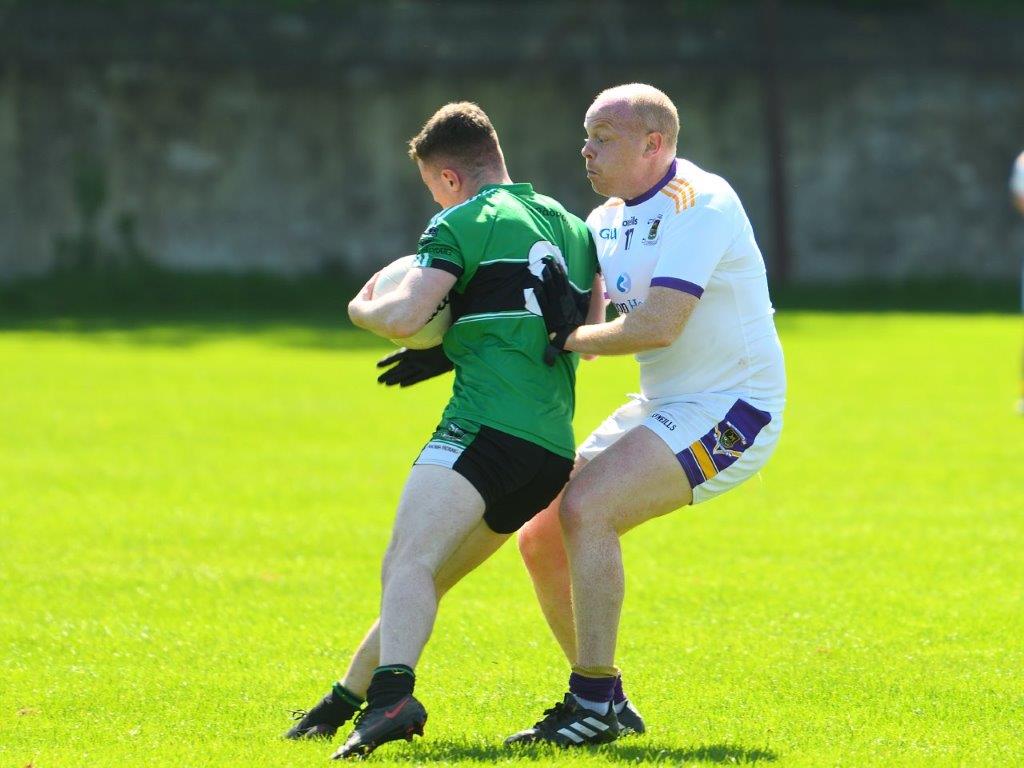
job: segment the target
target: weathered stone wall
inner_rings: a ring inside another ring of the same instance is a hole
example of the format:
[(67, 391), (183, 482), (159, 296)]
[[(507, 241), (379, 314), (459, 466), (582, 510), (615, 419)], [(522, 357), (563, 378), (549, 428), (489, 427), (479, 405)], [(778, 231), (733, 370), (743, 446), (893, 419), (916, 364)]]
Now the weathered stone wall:
[[(752, 8), (710, 13), (679, 2), (664, 5), (661, 21), (651, 3), (355, 3), (347, 10), (283, 11), (258, 6), (37, 4), (17, 4), (0, 17), (0, 280), (51, 268), (60, 239), (79, 234), (88, 200), (102, 204), (95, 221), (106, 259), (123, 254), (125, 235), (161, 263), (189, 269), (267, 270), (287, 275), (338, 266), (360, 271), (410, 251), (433, 206), (405, 152), (405, 142), (437, 106), (450, 99), (474, 99), (486, 108), (499, 130), (511, 172), (584, 215), (597, 201), (581, 171), (582, 116), (594, 92), (607, 85), (636, 79), (658, 84), (678, 102), (683, 123), (681, 153), (731, 179), (748, 208), (771, 264), (773, 222), (764, 117), (765, 26)], [(1007, 180), (1013, 156), (1024, 147), (1024, 17), (870, 16), (818, 12), (804, 7), (786, 9), (779, 21), (779, 81), (782, 93), (791, 277), (817, 280), (957, 274), (1012, 279), (1024, 254), (1024, 227), (1008, 204)]]

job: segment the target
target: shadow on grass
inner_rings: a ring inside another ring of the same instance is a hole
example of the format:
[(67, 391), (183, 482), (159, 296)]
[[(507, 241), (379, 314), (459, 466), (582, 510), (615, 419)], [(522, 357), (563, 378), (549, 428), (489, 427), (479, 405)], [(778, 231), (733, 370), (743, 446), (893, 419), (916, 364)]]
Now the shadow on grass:
[[(742, 765), (775, 762), (778, 758), (776, 753), (766, 748), (751, 748), (733, 744), (704, 744), (687, 747), (666, 746), (644, 740), (644, 743), (629, 739), (610, 744), (586, 749), (586, 756), (602, 758), (611, 763), (661, 763), (671, 765), (691, 763)], [(414, 753), (417, 762), (446, 763), (463, 760), (498, 762), (508, 761), (523, 762), (550, 762), (552, 758), (565, 759), (569, 752), (547, 745), (527, 745), (511, 748), (502, 745), (473, 743), (468, 741), (451, 741), (420, 744)]]

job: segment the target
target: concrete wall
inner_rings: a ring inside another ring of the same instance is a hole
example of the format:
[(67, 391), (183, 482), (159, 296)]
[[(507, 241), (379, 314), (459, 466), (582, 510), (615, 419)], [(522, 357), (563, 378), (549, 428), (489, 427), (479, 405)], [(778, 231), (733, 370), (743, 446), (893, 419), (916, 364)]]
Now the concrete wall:
[[(97, 222), (100, 240), (116, 253), (118, 218), (137, 221), (137, 243), (161, 263), (188, 269), (266, 270), (290, 275), (340, 266), (359, 272), (410, 251), (433, 206), (405, 153), (405, 142), (436, 107), (447, 100), (469, 98), (485, 107), (499, 130), (513, 178), (529, 181), (583, 215), (598, 202), (581, 172), (582, 115), (596, 90), (629, 79), (655, 83), (677, 100), (683, 124), (680, 153), (730, 178), (744, 200), (772, 267), (773, 220), (763, 111), (764, 25), (753, 8), (708, 13), (707, 4), (665, 3), (658, 17), (655, 5), (625, 3), (354, 3), (346, 9), (287, 12), (254, 5), (19, 3), (0, 16), (0, 280), (44, 271), (53, 266), (57, 240), (80, 231), (82, 214), (74, 179), (90, 166), (105, 179), (107, 194)], [(1024, 17), (870, 16), (814, 11), (804, 7), (785, 9), (780, 21), (779, 72), (785, 119), (784, 143), (792, 278), (821, 280), (958, 274), (1013, 279), (1024, 256), (1024, 226), (1008, 205), (1007, 182), (1011, 161), (1024, 146)]]

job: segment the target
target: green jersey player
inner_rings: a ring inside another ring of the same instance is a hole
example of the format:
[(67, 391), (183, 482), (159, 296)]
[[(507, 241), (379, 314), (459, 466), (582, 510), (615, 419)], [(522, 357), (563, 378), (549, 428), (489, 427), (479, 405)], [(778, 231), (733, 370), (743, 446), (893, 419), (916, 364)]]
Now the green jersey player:
[(534, 290), (542, 288), (539, 277), (546, 264), (557, 264), (566, 271), (572, 286), (566, 297), (582, 322), (597, 271), (596, 250), (586, 225), (550, 198), (535, 193), (530, 185), (510, 182), (496, 134), (487, 116), (473, 103), (455, 103), (441, 108), (410, 143), (410, 152), (430, 193), (443, 210), (431, 220), (419, 243), (416, 265), (394, 291), (373, 299), (374, 275), (349, 305), (350, 318), (357, 325), (385, 337), (406, 337), (422, 327), (443, 297), (451, 295), (454, 323), (444, 336), (443, 350), (399, 352), (389, 360), (397, 365), (381, 377), (389, 383), (408, 383), (454, 366), (454, 393), (436, 430), (414, 463), (399, 502), (392, 538), (382, 565), (382, 612), (357, 651), (344, 678), (285, 735), (291, 738), (329, 737), (367, 701), (349, 738), (333, 757), (361, 757), (385, 742), (422, 733), (427, 711), (413, 695), (416, 664), (432, 630), (438, 598), (555, 498), (568, 479), (575, 451), (572, 430), (576, 354), (549, 354), (549, 332), (560, 333), (545, 322)]

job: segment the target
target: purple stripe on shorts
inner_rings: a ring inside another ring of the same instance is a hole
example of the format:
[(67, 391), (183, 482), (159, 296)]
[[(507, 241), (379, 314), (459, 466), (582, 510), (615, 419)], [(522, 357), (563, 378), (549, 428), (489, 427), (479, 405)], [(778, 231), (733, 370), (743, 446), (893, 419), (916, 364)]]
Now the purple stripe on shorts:
[(771, 421), (771, 414), (756, 408), (743, 400), (737, 400), (724, 417), (722, 424), (728, 423), (737, 429), (746, 441), (746, 446), (752, 444), (760, 430)]
[(694, 283), (681, 279), (669, 277), (654, 277), (649, 285), (652, 287), (664, 287), (680, 291), (694, 296), (698, 298), (702, 296), (704, 289)]
[(737, 400), (724, 417), (712, 430), (701, 438), (701, 442), (707, 449), (719, 473), (733, 464), (747, 448), (751, 446), (762, 428), (770, 422), (771, 415), (754, 407), (742, 400)]
[(686, 448), (676, 456), (690, 484), (691, 488), (695, 488), (705, 481), (704, 475), (690, 449)]
[[(699, 439), (711, 458), (717, 472), (721, 472), (737, 461), (745, 450), (751, 446), (759, 433), (771, 420), (771, 415), (754, 407), (743, 400), (737, 400), (720, 422)], [(690, 483), (692, 489), (707, 480), (690, 447), (676, 455)]]
[[(699, 440), (705, 447), (713, 462), (718, 472), (720, 472), (735, 462), (738, 457), (724, 452), (718, 448), (718, 439), (715, 433), (716, 429), (721, 430), (723, 425), (719, 424)], [(741, 453), (745, 446), (741, 444), (734, 450)]]

